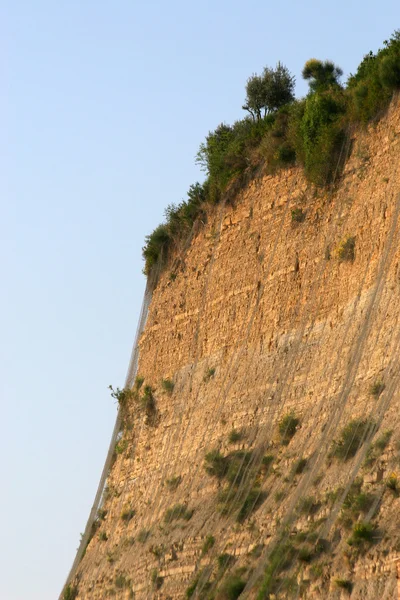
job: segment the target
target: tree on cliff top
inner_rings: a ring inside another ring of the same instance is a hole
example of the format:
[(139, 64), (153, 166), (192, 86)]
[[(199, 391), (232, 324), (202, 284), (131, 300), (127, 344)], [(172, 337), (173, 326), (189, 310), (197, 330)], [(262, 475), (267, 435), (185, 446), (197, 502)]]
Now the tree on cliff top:
[(294, 93), (295, 79), (286, 67), (279, 62), (275, 69), (265, 67), (262, 76), (254, 74), (247, 80), (246, 87), (246, 98), (245, 103), (242, 108), (250, 113), (254, 119), (258, 120), (269, 113), (277, 110), (282, 106), (294, 100)]
[(306, 62), (302, 72), (302, 75), (304, 79), (309, 81), (310, 92), (315, 92), (334, 87), (339, 87), (340, 85), (339, 80), (343, 73), (342, 69), (330, 61), (322, 61), (312, 58)]

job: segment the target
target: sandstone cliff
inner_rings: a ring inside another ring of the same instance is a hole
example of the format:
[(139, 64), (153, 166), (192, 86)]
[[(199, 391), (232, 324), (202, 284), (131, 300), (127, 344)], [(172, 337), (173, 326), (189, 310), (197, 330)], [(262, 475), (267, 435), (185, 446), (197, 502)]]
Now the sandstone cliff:
[[(205, 224), (198, 228), (188, 248), (174, 255), (154, 290), (145, 330), (141, 337), (138, 374), (145, 379), (124, 408), (123, 429), (108, 482), (107, 494), (92, 538), (74, 579), (79, 599), (128, 598), (236, 598), (229, 581), (245, 587), (240, 597), (305, 598), (395, 599), (400, 597), (400, 508), (399, 415), (400, 272), (400, 103), (395, 101), (386, 116), (366, 130), (350, 133), (342, 150), (350, 155), (335, 187), (321, 192), (308, 185), (300, 169), (291, 169), (255, 179), (236, 198), (234, 204), (210, 207)], [(336, 453), (344, 429), (348, 425), (355, 444), (344, 457)], [(371, 538), (355, 539), (357, 524), (370, 524)], [(208, 460), (209, 472), (204, 468), (206, 454), (215, 451)]]

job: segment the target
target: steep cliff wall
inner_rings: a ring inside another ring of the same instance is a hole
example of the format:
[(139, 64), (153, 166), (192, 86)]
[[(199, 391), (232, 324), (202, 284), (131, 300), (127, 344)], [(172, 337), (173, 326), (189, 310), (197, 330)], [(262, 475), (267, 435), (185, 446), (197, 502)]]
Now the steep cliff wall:
[[(207, 223), (197, 231), (188, 249), (164, 271), (153, 294), (147, 324), (140, 341), (139, 374), (145, 381), (124, 410), (124, 425), (108, 484), (108, 493), (97, 527), (75, 578), (79, 599), (126, 598), (184, 598), (189, 585), (199, 578), (193, 597), (237, 598), (228, 588), (235, 579), (247, 585), (241, 597), (256, 597), (262, 588), (266, 597), (341, 598), (371, 599), (400, 597), (396, 578), (400, 563), (399, 498), (396, 489), (400, 469), (399, 458), (400, 423), (398, 387), (399, 378), (400, 234), (400, 104), (394, 101), (387, 115), (377, 124), (348, 136), (342, 151), (349, 154), (345, 169), (334, 190), (317, 191), (308, 185), (301, 171), (295, 168), (257, 179), (238, 195), (234, 206), (220, 205), (209, 210)], [(339, 440), (344, 427), (357, 419), (349, 432), (357, 446), (342, 459), (332, 456), (332, 443)], [(357, 522), (372, 522), (372, 540), (348, 545)], [(204, 470), (205, 454), (218, 449), (227, 460), (210, 456), (209, 464), (222, 469), (217, 478)], [(287, 554), (276, 564), (276, 549), (280, 544)], [(274, 584), (265, 581), (268, 567)]]

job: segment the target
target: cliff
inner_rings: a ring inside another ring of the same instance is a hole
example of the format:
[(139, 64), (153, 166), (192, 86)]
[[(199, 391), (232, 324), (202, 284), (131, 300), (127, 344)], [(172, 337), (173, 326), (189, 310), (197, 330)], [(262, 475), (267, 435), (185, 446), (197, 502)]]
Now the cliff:
[(398, 389), (399, 376), (400, 236), (400, 102), (394, 101), (385, 117), (376, 124), (348, 135), (341, 151), (348, 155), (343, 173), (329, 189), (310, 187), (300, 169), (294, 168), (256, 178), (236, 196), (234, 203), (208, 207), (206, 222), (197, 228), (187, 248), (178, 249), (164, 270), (152, 295), (146, 326), (139, 343), (138, 381), (122, 410), (123, 424), (107, 486), (107, 493), (89, 544), (73, 580), (78, 599), (129, 598), (239, 597), (392, 599), (400, 597), (399, 462), (400, 419)]

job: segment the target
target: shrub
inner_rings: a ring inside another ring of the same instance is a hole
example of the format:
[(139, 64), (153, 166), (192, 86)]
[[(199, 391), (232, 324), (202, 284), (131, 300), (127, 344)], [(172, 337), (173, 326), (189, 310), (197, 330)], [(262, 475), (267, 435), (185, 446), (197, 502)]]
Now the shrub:
[(347, 543), (351, 546), (358, 546), (364, 543), (364, 542), (371, 543), (373, 542), (375, 528), (370, 523), (362, 522), (354, 524), (352, 536), (348, 539)]
[(153, 389), (148, 385), (147, 384), (144, 388), (144, 392), (141, 401), (142, 406), (148, 416), (153, 416), (156, 410), (156, 406), (155, 401), (153, 394)]
[(275, 459), (274, 455), (270, 454), (269, 455), (265, 455), (262, 459), (262, 470), (267, 471), (271, 466)]
[(121, 515), (121, 519), (125, 522), (129, 522), (135, 515), (135, 511), (134, 509), (126, 508), (122, 511)]
[(210, 379), (214, 377), (216, 368), (208, 368), (205, 373), (203, 380), (206, 382)]
[(207, 553), (214, 545), (215, 544), (215, 540), (214, 536), (210, 535), (209, 534), (206, 538), (202, 548), (202, 553), (203, 555)]
[(258, 488), (253, 488), (248, 491), (244, 490), (232, 489), (228, 487), (219, 493), (218, 498), (220, 505), (219, 507), (221, 514), (225, 515), (236, 512), (236, 521), (242, 523), (263, 503), (266, 497), (266, 494)]
[(293, 413), (289, 413), (282, 418), (279, 423), (279, 432), (281, 439), (281, 443), (284, 445), (288, 445), (295, 434), (297, 429), (297, 427), (300, 421)]
[(228, 442), (232, 444), (235, 443), (243, 439), (243, 432), (239, 430), (234, 429), (233, 428), (229, 434), (228, 438)]
[(343, 461), (348, 460), (356, 455), (360, 447), (365, 441), (368, 432), (372, 427), (373, 424), (369, 421), (364, 419), (356, 419), (349, 422), (342, 431), (340, 439), (338, 441), (334, 441), (329, 455)]
[(252, 459), (253, 453), (250, 451), (238, 451), (228, 455), (226, 458), (228, 464), (228, 468), (226, 473), (226, 477), (229, 482), (238, 486), (242, 483), (246, 475), (251, 476), (250, 470)]
[(97, 518), (100, 520), (104, 520), (108, 512), (108, 511), (102, 508), (99, 508), (97, 512)]
[(308, 496), (309, 497), (304, 497), (300, 499), (297, 506), (299, 513), (305, 515), (309, 514), (313, 514), (317, 511), (319, 507), (319, 503), (316, 501), (314, 497)]
[(293, 475), (297, 475), (303, 473), (307, 465), (308, 460), (305, 458), (299, 458), (294, 464), (292, 468), (292, 473)]
[(243, 580), (239, 571), (232, 574), (226, 577), (221, 586), (219, 596), (223, 600), (236, 600), (240, 595), (243, 591), (246, 586), (246, 582)]
[(371, 395), (377, 398), (381, 395), (385, 388), (385, 384), (380, 380), (379, 380), (372, 384), (370, 390)]
[(120, 574), (116, 576), (115, 581), (115, 586), (119, 589), (123, 589), (129, 587), (130, 583), (130, 580), (126, 578), (123, 574)]
[(222, 455), (217, 449), (206, 454), (204, 467), (206, 471), (209, 475), (214, 476), (221, 479), (226, 475), (229, 465), (227, 458)]
[(174, 388), (174, 382), (168, 379), (163, 379), (162, 382), (162, 387), (164, 391), (165, 392), (169, 395), (172, 395)]
[(303, 223), (305, 219), (306, 215), (302, 208), (295, 208), (291, 210), (291, 214), (292, 222), (299, 223)]
[(156, 590), (160, 589), (164, 581), (163, 577), (159, 576), (157, 569), (153, 569), (151, 573), (151, 582), (153, 586)]
[(356, 480), (351, 486), (349, 491), (343, 503), (343, 508), (351, 511), (354, 515), (358, 515), (361, 513), (366, 513), (371, 507), (375, 499), (375, 496), (369, 493), (361, 492), (361, 488), (362, 482)]
[(303, 69), (302, 74), (303, 78), (309, 81), (310, 91), (316, 92), (334, 87), (340, 87), (339, 80), (343, 73), (342, 69), (330, 61), (321, 61), (313, 58), (307, 61)]
[(386, 485), (388, 489), (389, 489), (397, 496), (399, 495), (400, 491), (400, 487), (399, 480), (396, 474), (392, 473), (388, 478), (386, 481)]
[(164, 516), (164, 522), (168, 524), (175, 520), (182, 519), (188, 521), (192, 517), (194, 510), (188, 510), (186, 505), (181, 504), (177, 504), (167, 510)]
[(103, 531), (103, 532), (100, 533), (99, 536), (100, 541), (107, 541), (108, 539), (107, 533)]
[(141, 530), (140, 530), (137, 536), (137, 538), (138, 542), (143, 544), (147, 541), (151, 534), (151, 533), (149, 530), (143, 529)]
[(354, 260), (355, 256), (355, 237), (348, 237), (342, 241), (339, 246), (337, 252), (338, 257), (340, 261), (348, 261), (350, 262)]
[(339, 588), (343, 589), (349, 593), (349, 594), (352, 592), (353, 586), (352, 582), (350, 580), (342, 579), (336, 579), (335, 581), (335, 585)]
[(304, 547), (299, 550), (298, 555), (298, 560), (302, 562), (308, 563), (311, 562), (312, 558), (313, 558), (313, 554), (309, 548), (305, 547)]
[(175, 491), (180, 484), (182, 480), (182, 478), (179, 474), (179, 476), (174, 476), (166, 480), (166, 484), (169, 490), (171, 491)]
[(225, 570), (235, 562), (235, 560), (234, 556), (228, 553), (224, 553), (220, 555), (219, 555), (217, 559), (218, 567), (220, 571)]
[(392, 434), (392, 430), (387, 430), (378, 438), (374, 444), (374, 447), (381, 451), (383, 451), (387, 446), (391, 438)]
[(118, 454), (122, 454), (127, 448), (129, 444), (127, 439), (117, 442), (117, 443), (115, 447), (115, 452)]
[(139, 375), (137, 375), (135, 379), (134, 388), (137, 392), (140, 390), (144, 382), (144, 377)]
[(78, 594), (78, 588), (75, 586), (71, 586), (69, 583), (64, 590), (63, 596), (63, 600), (75, 600)]
[(120, 407), (126, 407), (130, 399), (134, 397), (134, 393), (131, 389), (127, 388), (125, 388), (121, 389), (117, 387), (115, 391), (111, 385), (107, 386), (111, 391), (111, 397), (117, 400), (118, 403)]

